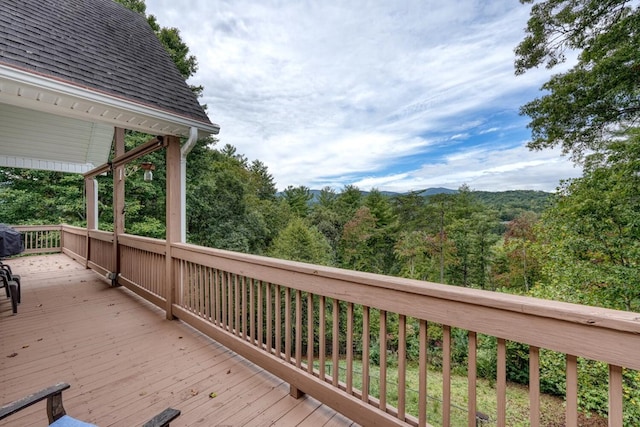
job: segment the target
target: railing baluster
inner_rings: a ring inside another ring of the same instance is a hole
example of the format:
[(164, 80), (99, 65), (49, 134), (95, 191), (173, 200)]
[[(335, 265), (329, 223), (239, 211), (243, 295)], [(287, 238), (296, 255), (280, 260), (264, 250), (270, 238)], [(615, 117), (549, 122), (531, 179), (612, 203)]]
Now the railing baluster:
[(314, 343), (314, 307), (313, 294), (309, 292), (307, 294), (307, 369), (308, 373), (313, 374)]
[(194, 311), (194, 299), (193, 282), (193, 278), (195, 266), (193, 263), (188, 263), (189, 271), (188, 278), (189, 276), (188, 284), (185, 289), (185, 292), (187, 292), (188, 309), (192, 312)]
[(234, 296), (233, 289), (234, 291), (235, 274), (227, 272), (226, 276), (227, 298), (227, 316), (226, 320), (227, 324), (227, 330), (233, 334), (234, 329), (233, 325), (234, 319)]
[(214, 306), (214, 300), (213, 298), (215, 286), (214, 277), (215, 277), (214, 272), (212, 268), (207, 268), (207, 306), (208, 320), (213, 323), (215, 315)]
[(264, 324), (263, 305), (264, 295), (263, 282), (259, 280), (256, 281), (258, 289), (257, 296), (257, 308), (258, 312), (257, 327), (258, 346), (261, 350), (263, 348), (264, 340), (263, 342), (264, 334)]
[(497, 339), (497, 377), (496, 382), (497, 404), (497, 427), (506, 427), (506, 341), (503, 339)]
[(540, 392), (539, 379), (539, 347), (530, 346), (529, 353), (529, 389), (530, 411), (530, 427), (539, 427), (540, 417), (540, 411), (539, 396)]
[(213, 295), (214, 301), (214, 322), (219, 328), (221, 325), (221, 311), (220, 302), (221, 294), (220, 277), (220, 273), (217, 269), (213, 269), (213, 275), (214, 297)]
[(247, 280), (246, 276), (241, 276), (241, 297), (242, 301), (241, 306), (241, 319), (242, 337), (246, 342), (248, 335), (248, 328), (247, 324), (248, 318), (247, 289)]
[(198, 273), (197, 277), (198, 287), (198, 308), (199, 316), (206, 317), (205, 308), (205, 299), (204, 278), (203, 280), (204, 274), (204, 266), (198, 266)]
[(565, 423), (566, 427), (577, 427), (578, 422), (577, 415), (578, 378), (577, 371), (577, 357), (572, 355), (566, 354), (566, 416)]
[(369, 364), (370, 328), (370, 310), (368, 306), (363, 306), (363, 316), (362, 355), (362, 400), (368, 403), (369, 399), (370, 382), (369, 375)]
[(291, 349), (292, 339), (291, 314), (291, 288), (287, 287), (285, 289), (285, 306), (284, 310), (285, 322), (285, 360), (290, 363), (291, 361), (291, 355), (292, 347)]
[(418, 427), (426, 427), (427, 423), (427, 374), (428, 370), (427, 363), (427, 322), (423, 320), (420, 320), (419, 325), (419, 381), (418, 404)]
[(347, 335), (346, 340), (346, 392), (351, 395), (353, 394), (353, 333), (354, 311), (354, 303), (348, 303), (347, 308), (347, 320), (346, 331)]
[(242, 308), (240, 301), (241, 301), (240, 294), (240, 282), (239, 284), (240, 277), (234, 273), (233, 277), (234, 289), (234, 312), (235, 316), (234, 323), (235, 332), (236, 336), (241, 336), (242, 334), (241, 330), (240, 319)]
[(442, 416), (442, 425), (445, 427), (449, 427), (451, 422), (451, 418), (450, 414), (451, 410), (451, 328), (447, 325), (442, 325), (443, 333), (443, 340), (442, 344), (443, 348), (443, 370), (442, 374), (443, 378), (443, 393), (442, 401), (443, 399)]
[(276, 357), (281, 358), (282, 342), (282, 327), (281, 292), (281, 288), (278, 284), (274, 286), (275, 292), (275, 300), (274, 304), (275, 316), (275, 343), (274, 348)]
[(476, 386), (477, 364), (477, 336), (476, 332), (468, 331), (468, 364), (467, 368), (468, 394), (468, 427), (476, 427)]
[(203, 306), (202, 302), (203, 298), (202, 293), (203, 292), (202, 287), (201, 275), (202, 275), (202, 265), (195, 265), (194, 286), (195, 292), (194, 292), (196, 299), (195, 311), (198, 316), (202, 318), (202, 312), (203, 312), (202, 308)]
[(268, 282), (266, 285), (266, 350), (269, 354), (272, 352), (273, 344), (273, 299), (272, 284)]
[(332, 382), (333, 386), (337, 387), (339, 383), (339, 357), (340, 353), (339, 344), (340, 308), (339, 302), (337, 299), (333, 299), (333, 308), (332, 312), (333, 316), (332, 344), (332, 371), (333, 377)]
[(380, 310), (379, 315), (379, 408), (386, 412), (387, 386), (387, 313), (385, 310)]
[(302, 364), (302, 335), (303, 331), (302, 318), (302, 293), (300, 290), (296, 290), (296, 303), (295, 301), (296, 309), (296, 320), (295, 349), (295, 361), (296, 367), (300, 369)]
[(228, 275), (225, 271), (220, 273), (221, 287), (221, 325), (223, 329), (228, 330), (227, 304), (227, 281)]
[(406, 351), (406, 315), (399, 315), (398, 334), (398, 403), (397, 407), (399, 419), (404, 421), (406, 413), (406, 362), (407, 358)]
[(622, 374), (622, 368), (619, 366), (609, 365), (609, 407), (608, 426), (623, 426), (623, 390), (622, 385), (623, 381)]
[(326, 299), (322, 294), (319, 298), (319, 330), (318, 334), (319, 344), (318, 354), (319, 362), (319, 377), (322, 381), (326, 380), (325, 376), (326, 350)]
[(255, 311), (256, 307), (255, 300), (255, 279), (249, 279), (248, 287), (249, 285), (249, 339), (252, 344), (256, 345), (256, 320)]

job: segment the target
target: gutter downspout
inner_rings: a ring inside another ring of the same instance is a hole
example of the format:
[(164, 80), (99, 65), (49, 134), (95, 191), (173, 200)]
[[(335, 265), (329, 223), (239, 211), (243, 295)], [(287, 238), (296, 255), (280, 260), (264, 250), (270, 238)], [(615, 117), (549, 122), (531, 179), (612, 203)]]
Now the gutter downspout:
[(181, 180), (180, 184), (181, 204), (181, 242), (186, 244), (186, 173), (187, 157), (189, 153), (194, 147), (197, 140), (198, 132), (198, 128), (191, 126), (188, 140), (186, 142), (181, 148), (180, 167)]

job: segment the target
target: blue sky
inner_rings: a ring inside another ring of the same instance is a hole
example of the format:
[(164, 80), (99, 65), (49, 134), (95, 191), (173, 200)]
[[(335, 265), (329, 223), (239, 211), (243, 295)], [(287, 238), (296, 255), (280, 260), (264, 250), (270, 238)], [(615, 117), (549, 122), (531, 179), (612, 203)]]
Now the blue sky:
[(219, 146), (230, 143), (251, 160), (258, 159), (267, 165), (280, 190), (290, 185), (304, 185), (316, 189), (328, 186), (338, 190), (351, 183), (364, 190), (410, 191), (431, 187), (457, 188), (464, 183), (476, 190), (500, 191), (514, 189), (555, 190), (560, 180), (579, 176), (582, 172), (557, 150), (531, 152), (524, 146), (530, 138), (526, 117), (518, 116), (519, 107), (540, 94), (539, 87), (552, 75), (548, 69), (534, 70), (516, 78), (513, 72), (514, 49), (523, 37), (530, 7), (513, 0), (317, 1), (247, 0), (146, 0), (147, 12), (156, 16), (161, 26), (176, 27), (198, 60), (199, 70), (189, 83), (202, 85), (210, 119), (221, 126)]

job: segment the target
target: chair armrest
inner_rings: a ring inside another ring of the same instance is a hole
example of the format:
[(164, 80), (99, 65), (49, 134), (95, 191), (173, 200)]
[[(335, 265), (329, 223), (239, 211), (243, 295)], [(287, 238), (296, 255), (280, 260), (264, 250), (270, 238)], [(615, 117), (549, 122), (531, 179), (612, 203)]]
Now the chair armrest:
[(168, 408), (166, 409), (144, 424), (143, 427), (169, 427), (171, 421), (178, 417), (181, 413), (180, 411), (172, 408)]
[(62, 403), (62, 392), (70, 387), (70, 385), (65, 383), (60, 383), (42, 390), (1, 407), (0, 410), (0, 420), (5, 418), (42, 400), (47, 399), (47, 410), (50, 423), (66, 414), (65, 413)]

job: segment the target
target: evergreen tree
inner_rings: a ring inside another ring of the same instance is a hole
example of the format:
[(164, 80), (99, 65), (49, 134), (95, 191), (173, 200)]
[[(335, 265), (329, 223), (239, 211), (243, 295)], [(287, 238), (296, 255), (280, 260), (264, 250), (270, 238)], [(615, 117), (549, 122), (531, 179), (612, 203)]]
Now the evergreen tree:
[(329, 244), (324, 236), (314, 227), (307, 224), (302, 218), (294, 217), (289, 223), (278, 235), (274, 240), (268, 252), (270, 256), (278, 258), (323, 265), (332, 265), (333, 261), (331, 257), (331, 252)]

